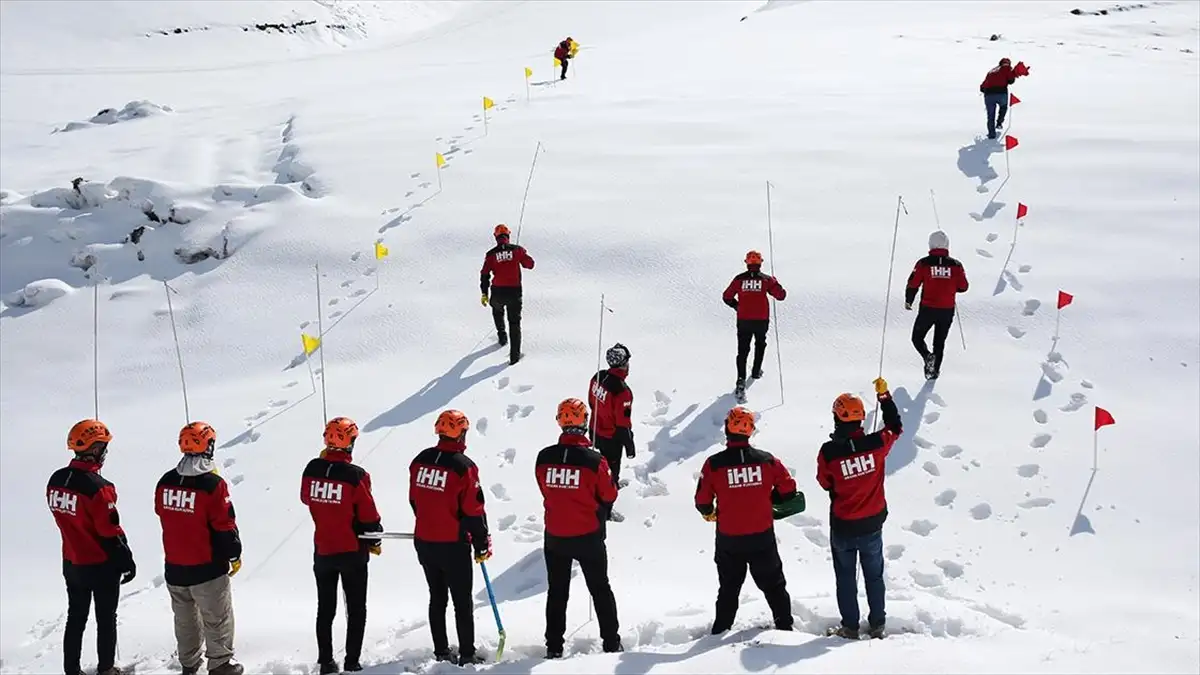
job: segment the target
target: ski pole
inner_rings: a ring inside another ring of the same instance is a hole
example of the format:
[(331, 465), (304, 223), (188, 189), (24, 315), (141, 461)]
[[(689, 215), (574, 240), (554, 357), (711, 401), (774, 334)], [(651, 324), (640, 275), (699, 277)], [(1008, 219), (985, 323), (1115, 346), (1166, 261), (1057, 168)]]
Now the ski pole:
[(538, 156), (542, 149), (542, 142), (538, 141), (535, 151), (534, 157), (532, 161), (530, 171), (522, 200), (518, 224), (518, 229), (516, 235), (516, 243), (519, 244), (523, 223), (523, 218), (529, 191), (534, 173)]
[(965, 340), (965, 336), (963, 326), (959, 315), (957, 311), (957, 303), (954, 310), (956, 322), (959, 326), (960, 337), (964, 351), (966, 351), (967, 348)]
[(496, 661), (500, 660), (503, 652), (506, 640), (506, 635), (498, 609), (489, 575), (484, 561), (479, 564), (484, 579), (487, 592), (497, 627), (499, 639), (496, 657)]
[[(903, 202), (902, 196), (898, 196), (890, 261), (887, 288), (887, 294), (885, 300), (885, 309), (880, 351), (879, 372), (878, 377), (882, 379), (882, 373), (886, 340), (886, 330), (890, 304), (892, 280), (895, 254), (901, 210), (907, 215), (907, 210)], [(877, 426), (879, 421), (879, 404), (877, 400), (873, 420), (873, 427)]]

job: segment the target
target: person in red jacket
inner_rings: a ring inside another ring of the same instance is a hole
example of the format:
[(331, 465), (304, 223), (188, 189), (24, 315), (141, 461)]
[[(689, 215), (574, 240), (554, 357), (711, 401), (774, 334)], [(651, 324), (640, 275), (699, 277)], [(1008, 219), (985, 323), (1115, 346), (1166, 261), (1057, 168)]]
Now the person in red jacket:
[(775, 629), (792, 631), (794, 622), (782, 564), (773, 528), (774, 516), (773, 505), (791, 501), (797, 494), (796, 483), (783, 463), (770, 453), (752, 446), (749, 441), (755, 430), (755, 415), (741, 406), (730, 409), (725, 422), (726, 448), (708, 458), (703, 465), (695, 496), (695, 506), (707, 522), (716, 522), (716, 548), (715, 555), (719, 584), (714, 620), (711, 631), (714, 635), (730, 630), (736, 617), (740, 592), (748, 570), (757, 587), (762, 591), (773, 614)]
[(368, 565), (371, 554), (381, 555), (381, 540), (359, 536), (382, 531), (381, 519), (373, 498), (370, 473), (350, 461), (359, 430), (355, 422), (347, 417), (336, 417), (327, 422), (324, 432), (324, 450), (308, 463), (302, 477), (300, 499), (308, 508), (314, 524), (314, 568), (318, 598), (316, 626), (319, 671), (321, 675), (340, 672), (333, 656), (332, 625), (336, 615), (338, 585), (340, 581), (346, 604), (347, 624), (344, 671), (361, 671), (360, 659), (367, 614)]
[(115, 486), (100, 475), (112, 436), (105, 424), (97, 420), (87, 419), (76, 423), (69, 432), (66, 446), (76, 454), (71, 462), (51, 475), (46, 487), (47, 503), (62, 538), (62, 569), (68, 596), (68, 608), (63, 640), (64, 674), (82, 675), (81, 663), (82, 641), (91, 605), (94, 600), (97, 629), (98, 675), (120, 675), (123, 671), (115, 665), (119, 587), (135, 579), (136, 567), (117, 509), (117, 494)]
[[(487, 252), (480, 274), (481, 304), (485, 306), (491, 305), (494, 322), (498, 335), (499, 344), (503, 346), (509, 342), (509, 333), (511, 333), (510, 364), (515, 364), (520, 360), (522, 296), (521, 269), (534, 269), (535, 262), (523, 247), (510, 243), (510, 230), (505, 224), (498, 224), (493, 231), (497, 245)], [(509, 332), (505, 330), (504, 320), (506, 308)], [(491, 295), (489, 300), (489, 287)]]
[(218, 473), (213, 459), (216, 431), (207, 423), (198, 421), (185, 425), (179, 433), (179, 447), (183, 455), (177, 466), (161, 477), (156, 488), (155, 511), (160, 520), (165, 558), (165, 578), (172, 606), (178, 658), (184, 675), (195, 675), (199, 672), (202, 646), (206, 647), (207, 668), (209, 675), (242, 675), (243, 666), (233, 662), (235, 625), (230, 580), (240, 569), (242, 548), (234, 508), (227, 484)]
[[(630, 350), (620, 342), (606, 351), (607, 370), (598, 371), (590, 380), (588, 388), (588, 402), (592, 418), (591, 437), (594, 441), (596, 449), (603, 455), (611, 469), (614, 482), (620, 485), (621, 456), (623, 450), (627, 459), (632, 459), (636, 455), (632, 425), (632, 410), (633, 394), (626, 381), (629, 371)], [(614, 519), (619, 520), (620, 516), (614, 514)]]
[(571, 49), (572, 38), (569, 36), (558, 44), (553, 53), (554, 57), (560, 61), (561, 65), (561, 71), (560, 80), (565, 80), (568, 68), (569, 59), (572, 58)]
[[(909, 277), (905, 293), (905, 309), (910, 311), (919, 289), (921, 293), (920, 307), (912, 331), (912, 343), (923, 360), (926, 379), (935, 379), (939, 376), (944, 354), (945, 343), (956, 315), (956, 295), (967, 291), (969, 286), (963, 265), (956, 259), (949, 256), (949, 239), (945, 232), (939, 230), (932, 233), (929, 238), (929, 254), (917, 261)], [(932, 354), (926, 344), (926, 337), (931, 327), (934, 331)]]
[(997, 130), (1003, 126), (1009, 103), (1009, 96), (1008, 87), (1013, 84), (1018, 77), (1028, 75), (1029, 71), (1023, 62), (1019, 62), (1015, 68), (1011, 64), (1010, 58), (1005, 57), (1000, 60), (997, 66), (991, 69), (985, 76), (980, 86), (980, 91), (984, 96), (987, 119), (988, 139), (995, 139), (997, 135)]
[(545, 528), (543, 549), (548, 580), (545, 635), (548, 659), (562, 658), (563, 653), (567, 606), (571, 581), (572, 561), (578, 560), (596, 611), (604, 652), (622, 652), (616, 602), (609, 580), (606, 544), (606, 521), (618, 494), (606, 460), (588, 441), (588, 409), (580, 399), (570, 398), (559, 403), (556, 418), (562, 432), (557, 443), (543, 449), (537, 456), (534, 472), (543, 498)]
[(868, 622), (870, 637), (884, 637), (885, 611), (884, 560), (882, 538), (882, 527), (888, 515), (884, 489), (885, 463), (890, 450), (902, 432), (902, 422), (885, 380), (879, 377), (873, 383), (884, 421), (884, 429), (867, 435), (861, 426), (866, 413), (862, 400), (848, 393), (839, 395), (833, 404), (834, 430), (817, 455), (817, 482), (830, 495), (830, 538), (836, 582), (836, 595), (842, 622), (828, 633), (851, 639), (858, 639), (860, 617), (857, 596), (856, 568), (861, 563), (869, 608)]
[(757, 379), (762, 377), (762, 367), (770, 318), (769, 296), (781, 301), (786, 298), (786, 291), (775, 277), (760, 272), (763, 261), (761, 253), (752, 250), (747, 253), (745, 259), (747, 271), (735, 276), (723, 293), (723, 301), (730, 307), (736, 310), (737, 322), (737, 376), (735, 392), (740, 402), (744, 397), (747, 358), (749, 353), (751, 337), (754, 339), (754, 360), (750, 378)]
[(466, 454), (466, 437), (470, 424), (466, 415), (457, 410), (444, 410), (437, 419), (433, 428), (439, 439), (435, 446), (422, 451), (410, 463), (409, 501), (415, 515), (415, 549), (429, 588), (429, 624), (434, 644), (434, 656), (440, 661), (453, 660), (446, 630), (446, 613), (448, 601), (453, 601), (458, 640), (458, 665), (482, 663), (484, 659), (476, 652), (474, 625), (472, 547), (475, 562), (483, 563), (491, 557), (492, 551), (485, 510), (485, 500), (476, 465)]

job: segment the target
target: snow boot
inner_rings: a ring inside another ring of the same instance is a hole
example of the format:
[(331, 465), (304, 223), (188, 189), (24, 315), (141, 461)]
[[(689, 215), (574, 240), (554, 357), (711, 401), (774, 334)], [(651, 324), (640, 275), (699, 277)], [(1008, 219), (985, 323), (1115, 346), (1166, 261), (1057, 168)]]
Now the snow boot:
[(214, 669), (208, 671), (209, 675), (243, 675), (244, 667), (240, 664), (230, 661)]
[(841, 625), (829, 628), (827, 632), (827, 636), (836, 637), (840, 637), (849, 640), (857, 640), (859, 637), (859, 631), (857, 627), (852, 628)]
[(457, 655), (452, 651), (448, 651), (444, 652), (435, 652), (434, 657), (435, 661), (442, 662), (448, 662), (452, 663), (457, 661)]
[(763, 371), (760, 369), (753, 369), (750, 375), (750, 378), (755, 380), (759, 379), (763, 377)]
[(513, 351), (510, 355), (510, 362), (509, 360), (510, 365), (514, 365), (518, 363), (522, 355), (522, 354)]
[(498, 331), (498, 342), (501, 347), (508, 345), (508, 334), (504, 331)]
[(563, 656), (563, 647), (552, 648), (554, 647), (547, 647), (545, 659), (561, 659)]
[(199, 666), (195, 667), (182, 667), (182, 675), (198, 675), (199, 671)]
[(868, 632), (868, 636), (872, 639), (883, 639), (885, 636), (885, 630), (883, 624), (878, 626), (870, 627)]
[(319, 663), (319, 675), (333, 675), (340, 672), (340, 666), (334, 661)]
[(927, 379), (935, 379), (937, 375), (936, 374), (935, 365), (936, 363), (934, 354), (930, 354), (925, 357), (924, 364), (924, 374)]
[(735, 383), (734, 396), (739, 403), (744, 403), (746, 399), (745, 392), (745, 382), (743, 378), (738, 378)]
[(603, 644), (603, 651), (606, 653), (616, 653), (623, 652), (623, 646), (619, 638), (612, 641), (605, 641)]
[(97, 675), (124, 675), (125, 671), (119, 667), (115, 665), (103, 671), (97, 670)]
[(476, 652), (466, 653), (460, 654), (458, 661), (458, 665), (461, 667), (474, 664), (481, 664), (486, 663), (486, 659), (481, 655)]

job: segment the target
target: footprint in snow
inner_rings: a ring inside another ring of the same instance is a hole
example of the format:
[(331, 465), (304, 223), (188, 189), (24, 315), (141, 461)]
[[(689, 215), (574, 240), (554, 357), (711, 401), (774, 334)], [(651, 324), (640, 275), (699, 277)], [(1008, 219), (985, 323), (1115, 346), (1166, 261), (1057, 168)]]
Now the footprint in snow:
[(339, 285), (343, 288), (347, 288), (351, 286), (355, 283), (355, 280), (345, 280)]
[(410, 174), (410, 178), (415, 179), (421, 177), (421, 172), (418, 172)]
[(517, 385), (515, 388), (515, 392), (519, 394), (525, 393), (533, 389), (535, 385)]
[(303, 330), (304, 329), (308, 327), (312, 322), (310, 321), (304, 321), (299, 324), (299, 328)]
[(1040, 466), (1037, 464), (1025, 464), (1018, 467), (1017, 470), (1018, 475), (1025, 478), (1031, 478), (1038, 475), (1040, 472)]
[(957, 491), (953, 489), (946, 489), (934, 498), (935, 503), (940, 506), (949, 506), (953, 503), (957, 496)]
[(278, 400), (273, 400), (269, 401), (268, 405), (275, 408), (285, 407), (289, 403), (288, 399), (280, 399)]
[(230, 479), (230, 483), (235, 486), (236, 486), (243, 482), (244, 476), (239, 474), (234, 476)]
[(331, 312), (330, 317), (332, 319), (336, 319), (342, 316), (346, 312), (340, 311), (336, 311), (332, 313)]
[(400, 210), (399, 207), (395, 207), (383, 210), (380, 215), (383, 216), (391, 214), (396, 212)]
[(350, 260), (353, 262), (357, 262), (360, 258), (361, 256), (361, 252), (355, 252), (350, 256)]
[(994, 257), (992, 253), (983, 249), (977, 249), (976, 251), (979, 256), (986, 258), (990, 258)]
[(1081, 393), (1071, 393), (1071, 401), (1059, 408), (1064, 412), (1074, 412), (1080, 409), (1087, 404), (1088, 400), (1085, 394)]
[(1080, 386), (1089, 389), (1094, 388), (1094, 384), (1090, 381), (1085, 379), (1080, 381)]
[(350, 294), (350, 297), (361, 297), (370, 292), (366, 289), (359, 289), (354, 292)]
[(469, 126), (462, 129), (465, 131), (471, 131), (476, 127), (472, 126)]
[(829, 539), (822, 529), (818, 528), (805, 528), (803, 532), (806, 538), (816, 546), (823, 549), (829, 546)]
[(992, 511), (991, 505), (985, 502), (976, 505), (970, 509), (971, 516), (976, 520), (985, 520), (991, 517)]
[(918, 446), (919, 448), (926, 449), (934, 447), (935, 444), (922, 437), (919, 435), (914, 435), (913, 440), (914, 445)]
[(497, 388), (502, 390), (509, 385), (510, 379), (509, 377), (502, 377), (497, 380)]
[[(406, 198), (413, 196), (415, 193), (415, 191), (411, 190), (407, 192), (406, 192), (404, 196)], [(398, 210), (400, 209), (396, 209), (394, 210)]]
[(474, 151), (473, 149), (465, 149), (463, 152), (464, 155), (472, 154)]
[(430, 182), (427, 181), (420, 183), (418, 187), (423, 188), (427, 188), (431, 186), (433, 184)]
[(1030, 446), (1034, 448), (1044, 448), (1051, 440), (1053, 435), (1046, 433), (1038, 434), (1030, 441)]
[(649, 528), (653, 527), (656, 520), (656, 514), (652, 514), (651, 516), (645, 519), (643, 523), (644, 527)]
[(1036, 299), (1029, 299), (1025, 301), (1022, 313), (1025, 316), (1033, 316), (1040, 307), (1041, 305), (1041, 301)]
[(1048, 414), (1043, 410), (1039, 409), (1034, 411), (1033, 416), (1035, 420), (1040, 424), (1046, 424), (1048, 421)]
[(482, 435), (486, 435), (488, 424), (488, 419), (485, 417), (481, 417), (476, 424), (476, 427)]
[(228, 458), (222, 461), (222, 468), (227, 468), (233, 466), (236, 462), (236, 458)]
[(1018, 273), (1029, 273), (1032, 269), (1032, 265), (1024, 264), (1026, 265), (1021, 265), (1018, 269)]
[(497, 482), (490, 487), (491, 492), (499, 499), (502, 501), (510, 501), (510, 498), (504, 485)]
[(1060, 383), (1064, 378), (1062, 371), (1065, 367), (1065, 363), (1057, 362), (1052, 360), (1042, 362), (1041, 367), (1045, 379), (1052, 383)]
[(940, 452), (941, 457), (949, 459), (956, 457), (963, 452), (962, 446), (952, 445), (945, 445)]
[(503, 454), (504, 461), (509, 464), (512, 464), (515, 460), (517, 452), (516, 448), (507, 448)]
[(337, 305), (340, 301), (340, 300), (341, 299), (335, 298), (329, 300), (328, 304), (329, 306), (333, 306)]
[(992, 242), (996, 241), (999, 235), (996, 233), (989, 233), (986, 237), (986, 241), (991, 242)]
[(947, 405), (942, 397), (938, 393), (931, 392), (929, 395), (928, 400), (936, 405), (940, 407), (947, 407)]
[(959, 578), (963, 576), (965, 572), (963, 565), (955, 561), (945, 560), (935, 560), (934, 564), (940, 568), (945, 576), (952, 579)]
[(929, 536), (939, 525), (935, 522), (923, 519), (918, 520), (913, 520), (910, 524), (902, 526), (902, 529), (906, 530), (923, 537)]
[(893, 544), (887, 546), (885, 550), (885, 554), (888, 560), (893, 560), (891, 561), (899, 560), (903, 555), (906, 548), (903, 544)]
[(1025, 330), (1019, 327), (1014, 326), (1010, 326), (1006, 329), (1012, 338), (1018, 339), (1022, 338), (1026, 334)]
[(936, 574), (918, 571), (919, 570), (909, 570), (909, 574), (917, 585), (926, 588), (934, 588), (942, 585), (942, 577)]
[(936, 477), (941, 475), (939, 467), (933, 461), (928, 461), (924, 463), (922, 468), (929, 474)]
[(534, 410), (534, 406), (521, 406), (513, 404), (507, 405), (506, 416), (509, 422), (514, 421), (517, 417), (524, 418), (528, 417)]
[(936, 422), (940, 419), (941, 413), (936, 411), (925, 414), (923, 418), (925, 424), (930, 424)]
[(247, 423), (253, 422), (263, 418), (270, 414), (269, 410), (263, 410), (258, 412), (251, 416), (244, 418)]
[(1046, 497), (1037, 497), (1019, 503), (1018, 506), (1023, 509), (1040, 508), (1047, 507), (1056, 503), (1054, 499)]
[(500, 531), (506, 531), (514, 525), (517, 519), (516, 515), (509, 514), (501, 517), (498, 522)]

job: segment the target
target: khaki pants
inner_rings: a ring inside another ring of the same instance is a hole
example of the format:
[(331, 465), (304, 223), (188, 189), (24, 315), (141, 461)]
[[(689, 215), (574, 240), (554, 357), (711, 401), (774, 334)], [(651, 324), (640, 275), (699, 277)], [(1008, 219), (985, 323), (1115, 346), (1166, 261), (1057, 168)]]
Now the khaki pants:
[(174, 627), (180, 664), (184, 669), (198, 669), (201, 661), (201, 646), (205, 644), (209, 672), (222, 666), (232, 660), (235, 628), (230, 578), (223, 574), (215, 579), (201, 584), (190, 586), (178, 586), (168, 585), (174, 616)]

